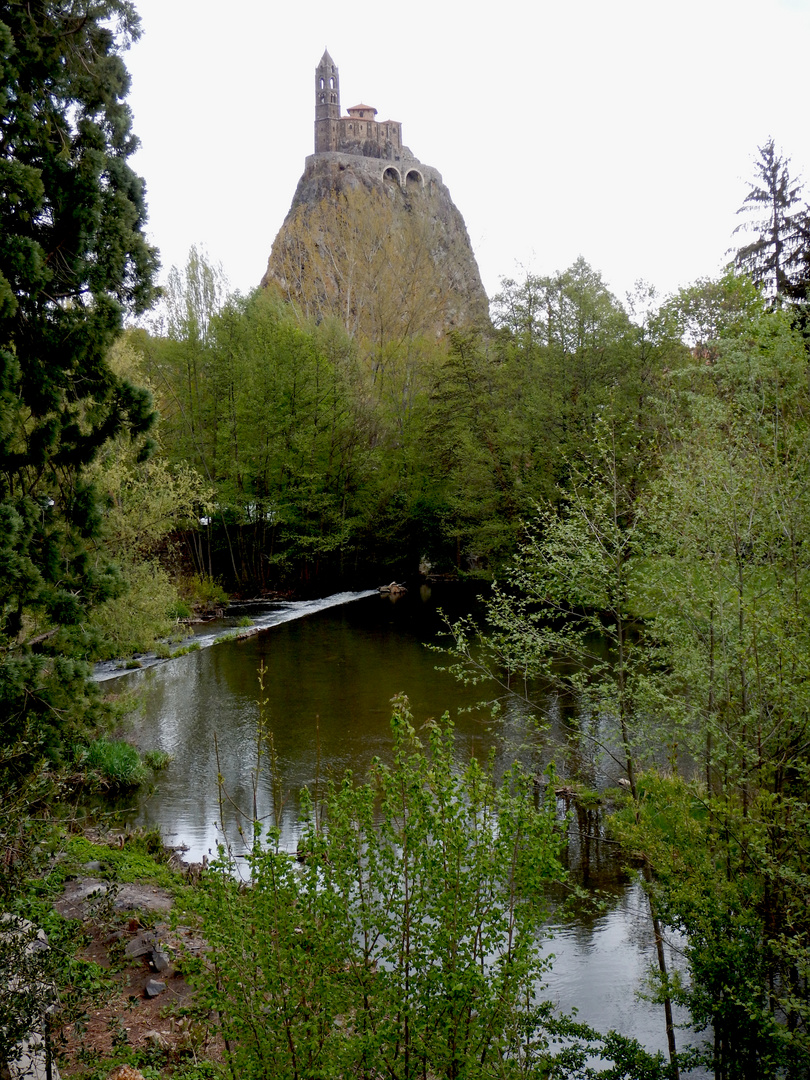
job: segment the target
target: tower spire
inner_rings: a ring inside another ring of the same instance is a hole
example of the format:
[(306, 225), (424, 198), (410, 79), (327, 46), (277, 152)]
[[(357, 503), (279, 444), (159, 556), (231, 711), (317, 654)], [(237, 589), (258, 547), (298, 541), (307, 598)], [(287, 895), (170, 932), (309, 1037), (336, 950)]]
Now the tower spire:
[(335, 150), (337, 146), (337, 122), (340, 117), (339, 71), (326, 48), (315, 72), (315, 153)]

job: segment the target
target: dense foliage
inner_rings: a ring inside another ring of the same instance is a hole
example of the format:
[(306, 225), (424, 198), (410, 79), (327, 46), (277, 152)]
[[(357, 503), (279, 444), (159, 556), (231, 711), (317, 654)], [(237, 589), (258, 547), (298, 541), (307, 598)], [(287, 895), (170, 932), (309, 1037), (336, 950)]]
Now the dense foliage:
[(752, 300), (747, 283), (730, 280), (686, 291), (668, 303), (661, 318), (712, 325), (691, 357), (667, 373), (650, 405), (657, 421), (649, 433), (623, 426), (607, 408), (572, 464), (570, 487), (560, 502), (540, 508), (489, 606), (489, 624), (477, 645), (469, 622), (455, 627), (457, 669), (469, 679), (496, 678), (508, 693), (536, 678), (577, 702), (587, 725), (575, 724), (570, 737), (591, 740), (606, 752), (601, 769), (627, 785), (631, 804), (613, 824), (628, 850), (640, 852), (654, 921), (682, 929), (688, 940), (689, 983), (673, 980), (662, 964), (661, 993), (687, 1004), (699, 1029), (709, 1029), (709, 1041), (681, 1058), (710, 1065), (716, 1078), (806, 1076), (810, 1070), (810, 923), (810, 871), (808, 831), (810, 720), (807, 661), (810, 651), (810, 567), (804, 541), (809, 526), (810, 446), (807, 349), (788, 312)]
[(338, 318), (314, 324), (266, 291), (225, 300), (216, 272), (194, 251), (185, 270), (171, 276), (165, 333), (142, 340), (143, 368), (158, 395), (167, 454), (174, 464), (190, 463), (216, 487), (216, 507), (205, 534), (188, 535), (197, 570), (223, 577), (234, 588), (246, 590), (312, 581), (359, 580), (383, 565), (390, 576), (415, 574), (421, 562), (441, 571), (491, 573), (513, 549), (532, 498), (557, 498), (567, 484), (568, 464), (607, 404), (644, 429), (651, 423), (647, 404), (665, 360), (677, 358), (683, 349), (676, 328), (662, 321), (632, 320), (584, 259), (554, 278), (506, 282), (494, 305), (498, 333), (473, 328), (437, 342), (420, 336), (386, 341), (385, 358), (359, 327), (349, 334)]
[(48, 656), (49, 643), (60, 627), (79, 625), (92, 605), (120, 589), (119, 572), (91, 543), (101, 527), (99, 503), (85, 471), (103, 445), (121, 431), (143, 436), (154, 419), (150, 397), (143, 389), (113, 374), (106, 356), (121, 328), (124, 311), (142, 312), (152, 303), (156, 254), (144, 240), (144, 188), (126, 161), (136, 148), (125, 98), (129, 81), (120, 53), (139, 31), (133, 6), (122, 0), (75, 0), (65, 3), (10, 1), (0, 13), (0, 498), (0, 706), (3, 718), (2, 746), (46, 741), (55, 749), (70, 722), (87, 715), (84, 670), (58, 651)]

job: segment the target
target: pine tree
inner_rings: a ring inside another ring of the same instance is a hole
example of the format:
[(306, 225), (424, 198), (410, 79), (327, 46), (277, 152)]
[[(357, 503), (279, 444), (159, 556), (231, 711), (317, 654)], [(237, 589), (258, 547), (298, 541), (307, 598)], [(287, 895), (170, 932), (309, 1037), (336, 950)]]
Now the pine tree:
[(115, 589), (116, 573), (94, 554), (90, 541), (101, 520), (98, 499), (82, 473), (107, 439), (120, 432), (145, 433), (154, 418), (149, 394), (112, 374), (105, 358), (122, 325), (125, 312), (142, 313), (154, 300), (157, 254), (144, 238), (144, 184), (127, 163), (137, 146), (126, 101), (129, 79), (121, 53), (140, 32), (133, 4), (123, 0), (9, 0), (0, 9), (0, 680), (0, 715), (6, 747), (19, 737), (58, 744), (60, 730), (84, 699), (83, 671), (61, 657), (48, 658), (42, 651), (59, 626), (79, 623), (90, 605)]
[(757, 215), (755, 219), (746, 221), (736, 228), (735, 233), (741, 230), (757, 233), (755, 239), (737, 250), (734, 261), (737, 267), (748, 272), (756, 283), (762, 285), (767, 295), (778, 302), (789, 291), (802, 260), (803, 243), (807, 230), (807, 209), (799, 209), (802, 186), (801, 181), (791, 178), (789, 168), (790, 160), (777, 153), (772, 138), (758, 149), (759, 158), (755, 163), (755, 179), (749, 183), (749, 191), (737, 213), (752, 213)]

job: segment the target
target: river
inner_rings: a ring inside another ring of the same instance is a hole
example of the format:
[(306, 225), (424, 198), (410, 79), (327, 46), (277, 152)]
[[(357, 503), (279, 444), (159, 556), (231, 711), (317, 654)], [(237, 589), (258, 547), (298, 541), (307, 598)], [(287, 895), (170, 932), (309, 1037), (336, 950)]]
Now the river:
[[(540, 710), (550, 722), (549, 736), (538, 741), (530, 709), (514, 698), (494, 726), (487, 710), (476, 707), (486, 690), (463, 685), (441, 667), (448, 659), (427, 646), (442, 641), (442, 610), (452, 617), (470, 611), (471, 593), (449, 584), (389, 598), (374, 592), (341, 594), (318, 601), (281, 603), (230, 609), (229, 618), (197, 629), (199, 650), (143, 670), (122, 673), (108, 666), (98, 673), (102, 679), (117, 675), (115, 691), (134, 691), (141, 703), (132, 723), (132, 736), (142, 749), (159, 748), (171, 754), (171, 763), (128, 818), (131, 826), (159, 826), (167, 843), (186, 845), (189, 862), (212, 855), (223, 838), (238, 849), (240, 809), (250, 813), (255, 795), (259, 817), (281, 824), (283, 844), (294, 850), (297, 841), (298, 791), (305, 785), (314, 793), (328, 776), (340, 776), (348, 769), (361, 777), (374, 756), (389, 754), (391, 698), (400, 692), (407, 694), (417, 726), (448, 711), (455, 723), (458, 760), (494, 752), (500, 765), (520, 757), (527, 766), (539, 772), (554, 748), (561, 781), (582, 778), (602, 791), (616, 786), (617, 773), (609, 758), (590, 749), (584, 719), (565, 712), (553, 698), (540, 696)], [(587, 907), (564, 921), (552, 922), (547, 949), (556, 958), (544, 992), (565, 1011), (577, 1010), (579, 1019), (603, 1031), (612, 1028), (637, 1038), (648, 1050), (667, 1052), (662, 1008), (638, 998), (655, 958), (647, 901), (639, 885), (623, 871), (615, 847), (604, 836), (598, 812), (572, 814), (568, 854), (570, 867), (604, 902), (597, 912)], [(266, 762), (255, 784), (259, 700), (273, 737), (278, 783), (272, 784)], [(223, 640), (247, 612), (262, 632), (241, 640)], [(666, 946), (671, 967), (681, 966), (679, 941), (673, 937)]]

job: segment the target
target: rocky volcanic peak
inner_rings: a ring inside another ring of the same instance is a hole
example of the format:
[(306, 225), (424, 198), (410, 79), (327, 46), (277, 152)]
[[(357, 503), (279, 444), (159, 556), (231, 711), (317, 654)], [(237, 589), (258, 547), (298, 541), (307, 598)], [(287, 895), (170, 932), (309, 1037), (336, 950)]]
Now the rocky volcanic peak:
[[(377, 261), (376, 288), (409, 293), (413, 305), (416, 285), (422, 292), (422, 322), (406, 317), (418, 332), (439, 336), (452, 329), (484, 324), (488, 317), (488, 303), (464, 222), (438, 172), (416, 160), (405, 147), (395, 166), (383, 160), (342, 153), (319, 153), (308, 158), (287, 216), (273, 244), (262, 286), (275, 288), (311, 316), (342, 313), (350, 333), (356, 306), (370, 303), (364, 293), (361, 272)], [(374, 288), (374, 282), (367, 281), (366, 290)], [(351, 286), (357, 295), (346, 295)]]

